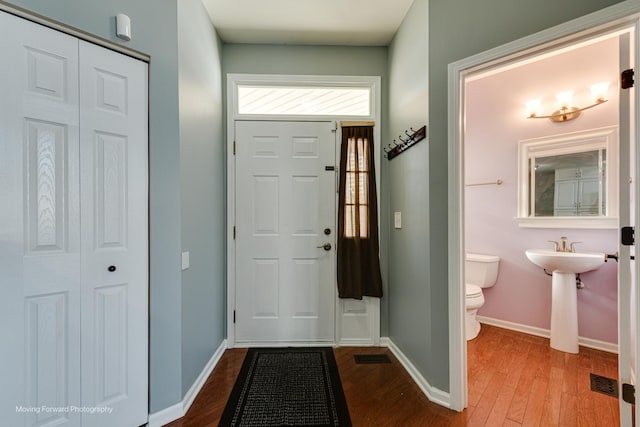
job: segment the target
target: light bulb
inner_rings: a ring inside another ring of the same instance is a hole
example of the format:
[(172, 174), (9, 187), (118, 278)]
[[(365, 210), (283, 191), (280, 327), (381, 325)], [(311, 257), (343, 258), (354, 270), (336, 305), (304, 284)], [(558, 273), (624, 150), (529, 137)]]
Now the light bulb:
[(599, 103), (605, 101), (609, 85), (609, 82), (600, 82), (590, 86), (591, 91), (594, 98), (595, 102)]
[(541, 101), (540, 99), (533, 99), (528, 101), (527, 101), (526, 105), (528, 117), (534, 117), (538, 115), (540, 107)]
[(560, 105), (560, 108), (566, 108), (570, 107), (571, 101), (573, 95), (573, 91), (566, 91), (564, 92), (558, 93), (556, 97)]

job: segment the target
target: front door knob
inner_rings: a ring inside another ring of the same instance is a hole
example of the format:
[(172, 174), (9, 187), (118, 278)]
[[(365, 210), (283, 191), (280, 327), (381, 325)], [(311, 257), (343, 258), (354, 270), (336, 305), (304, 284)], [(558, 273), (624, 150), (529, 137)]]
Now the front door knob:
[(325, 244), (321, 246), (317, 246), (317, 248), (322, 248), (326, 251), (330, 251), (332, 247), (331, 243), (325, 243)]

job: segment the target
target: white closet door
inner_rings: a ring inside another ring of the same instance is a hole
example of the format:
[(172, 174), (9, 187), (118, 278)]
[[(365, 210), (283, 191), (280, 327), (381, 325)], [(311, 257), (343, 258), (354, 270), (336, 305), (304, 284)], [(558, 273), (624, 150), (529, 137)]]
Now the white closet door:
[(147, 65), (0, 11), (0, 132), (0, 339), (0, 426), (136, 426), (147, 423), (148, 380), (147, 375), (148, 282), (147, 181)]
[(148, 284), (147, 110), (147, 64), (81, 41), (80, 46), (80, 143), (82, 227), (82, 398), (84, 407), (108, 407), (114, 411), (108, 416), (83, 415), (83, 425), (100, 426), (137, 426), (147, 422), (148, 386)]
[(78, 43), (73, 38), (0, 12), (0, 159), (0, 382), (0, 426), (80, 426), (80, 413), (60, 410), (80, 406), (80, 269), (78, 107)]

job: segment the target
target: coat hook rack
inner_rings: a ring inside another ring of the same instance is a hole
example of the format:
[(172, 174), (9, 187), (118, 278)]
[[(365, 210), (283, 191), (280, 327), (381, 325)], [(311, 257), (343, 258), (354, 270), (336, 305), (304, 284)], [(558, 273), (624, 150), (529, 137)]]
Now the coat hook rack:
[(422, 140), (426, 138), (426, 126), (424, 126), (419, 129), (415, 131), (411, 128), (412, 133), (405, 129), (406, 138), (403, 139), (403, 135), (398, 136), (398, 140), (402, 142), (400, 144), (396, 144), (394, 138), (393, 143), (395, 147), (388, 146), (392, 149), (388, 151), (385, 148), (385, 157), (390, 160), (417, 143)]

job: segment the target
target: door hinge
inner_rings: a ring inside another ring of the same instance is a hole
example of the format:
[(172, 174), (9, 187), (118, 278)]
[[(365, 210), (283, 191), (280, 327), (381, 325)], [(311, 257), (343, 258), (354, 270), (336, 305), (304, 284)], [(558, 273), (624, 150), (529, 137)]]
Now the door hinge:
[(235, 241), (236, 237), (236, 226), (233, 226), (233, 238)]
[(233, 144), (233, 155), (236, 155), (236, 142), (234, 139)]
[(626, 226), (621, 228), (621, 244), (627, 246), (631, 246), (635, 244), (635, 235), (634, 237), (635, 232), (634, 227)]
[(621, 73), (621, 89), (627, 89), (633, 87), (634, 87), (634, 70), (632, 69), (627, 69)]
[(236, 321), (236, 310), (234, 310), (233, 313), (233, 322), (235, 325)]
[(635, 405), (635, 386), (631, 384), (626, 383), (622, 383), (622, 397), (625, 402)]

